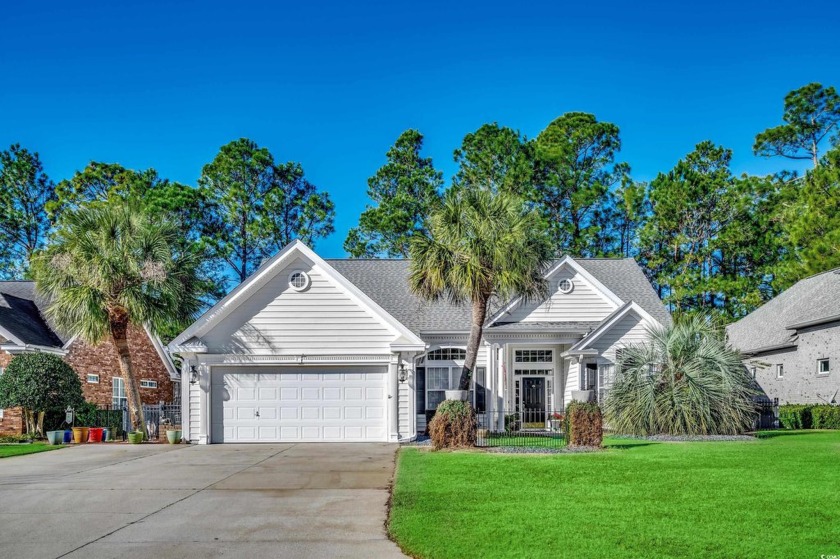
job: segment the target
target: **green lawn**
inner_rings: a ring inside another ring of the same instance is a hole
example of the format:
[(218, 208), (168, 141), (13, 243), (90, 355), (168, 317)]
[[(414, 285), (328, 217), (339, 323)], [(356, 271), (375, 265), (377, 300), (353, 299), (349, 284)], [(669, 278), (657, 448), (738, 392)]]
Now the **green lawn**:
[(393, 496), (390, 524), (391, 534), (407, 554), (422, 558), (477, 557), (593, 557), (614, 559), (620, 557), (788, 558), (840, 554), (840, 432), (810, 431), (806, 432), (778, 432), (761, 440), (742, 442), (655, 443), (636, 440), (607, 440), (608, 450), (600, 453), (547, 455), (504, 455), (479, 452), (430, 452), (411, 447), (401, 451)]
[(3, 458), (47, 451), (55, 450), (63, 447), (65, 445), (50, 445), (46, 443), (38, 443), (26, 444), (11, 443), (7, 444), (0, 444), (0, 458)]

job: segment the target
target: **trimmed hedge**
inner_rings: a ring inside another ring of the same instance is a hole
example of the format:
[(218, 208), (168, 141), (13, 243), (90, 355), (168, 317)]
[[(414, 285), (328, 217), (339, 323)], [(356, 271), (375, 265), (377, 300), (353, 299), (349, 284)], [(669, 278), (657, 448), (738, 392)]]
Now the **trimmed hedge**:
[(779, 421), (781, 426), (786, 429), (810, 429), (812, 424), (811, 411), (814, 406), (805, 404), (787, 404), (779, 407)]
[(433, 449), (475, 447), (477, 432), (477, 418), (473, 407), (467, 402), (456, 400), (445, 400), (438, 405), (436, 412), (428, 426)]
[(836, 405), (818, 405), (811, 408), (812, 426), (815, 429), (840, 429), (840, 406)]
[(603, 420), (601, 410), (597, 404), (572, 401), (567, 408), (564, 420), (564, 430), (568, 446), (573, 447), (579, 446), (588, 447), (601, 447), (603, 439)]
[(786, 429), (840, 429), (840, 406), (836, 405), (789, 404), (780, 406), (779, 411), (779, 421), (781, 426)]

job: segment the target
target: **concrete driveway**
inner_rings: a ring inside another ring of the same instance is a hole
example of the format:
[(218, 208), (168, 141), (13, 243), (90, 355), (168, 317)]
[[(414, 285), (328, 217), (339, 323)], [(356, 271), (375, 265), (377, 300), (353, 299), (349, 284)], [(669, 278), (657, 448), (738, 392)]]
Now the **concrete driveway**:
[(79, 558), (190, 557), (403, 557), (397, 546), (386, 538), (385, 525), (388, 488), (393, 474), (396, 444), (272, 444), (260, 445), (177, 446), (159, 445), (90, 445), (0, 460), (0, 557), (30, 558), (67, 557)]

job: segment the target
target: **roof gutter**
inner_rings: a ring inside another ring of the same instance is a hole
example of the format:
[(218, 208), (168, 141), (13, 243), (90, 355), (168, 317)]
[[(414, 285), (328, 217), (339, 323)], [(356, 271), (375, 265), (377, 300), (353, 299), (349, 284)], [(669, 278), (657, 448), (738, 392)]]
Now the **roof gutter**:
[(0, 344), (0, 349), (11, 354), (17, 354), (29, 352), (44, 353), (49, 353), (62, 356), (66, 355), (68, 351), (65, 349), (39, 345), (31, 344)]
[(784, 327), (789, 330), (797, 330), (808, 327), (838, 321), (840, 321), (840, 314), (834, 315), (793, 324)]
[(777, 350), (793, 348), (797, 347), (795, 343), (787, 342), (787, 343), (772, 345), (749, 350), (745, 350), (741, 352), (744, 355), (750, 356)]

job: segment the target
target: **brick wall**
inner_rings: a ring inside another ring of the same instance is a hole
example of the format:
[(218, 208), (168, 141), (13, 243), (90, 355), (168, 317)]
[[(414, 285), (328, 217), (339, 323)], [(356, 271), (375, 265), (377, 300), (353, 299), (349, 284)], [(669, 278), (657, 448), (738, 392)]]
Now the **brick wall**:
[[(0, 420), (0, 435), (22, 434), (23, 430), (23, 423), (22, 410), (18, 408), (9, 409), (3, 410), (3, 416)], [(13, 357), (6, 352), (0, 352), (0, 367), (7, 367)]]
[[(122, 377), (120, 370), (117, 352), (112, 343), (106, 340), (96, 346), (91, 346), (79, 339), (71, 344), (67, 354), (64, 358), (79, 374), (85, 399), (98, 405), (111, 405), (113, 395), (113, 377)], [(141, 397), (144, 403), (153, 404), (173, 401), (173, 385), (169, 373), (154, 347), (143, 329), (134, 327), (129, 330), (128, 341), (135, 378), (139, 381), (144, 379), (157, 381), (157, 388), (140, 388)], [(88, 374), (99, 374), (99, 383), (87, 383)]]

